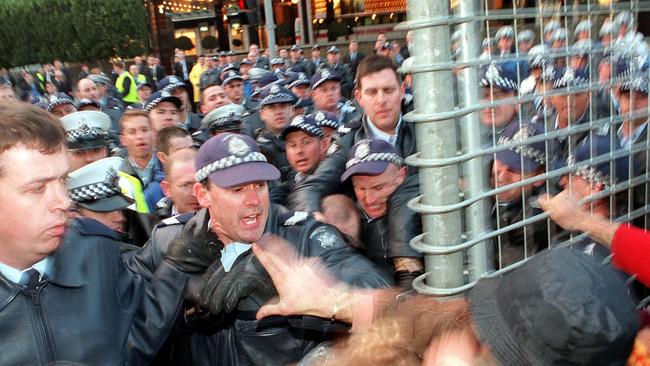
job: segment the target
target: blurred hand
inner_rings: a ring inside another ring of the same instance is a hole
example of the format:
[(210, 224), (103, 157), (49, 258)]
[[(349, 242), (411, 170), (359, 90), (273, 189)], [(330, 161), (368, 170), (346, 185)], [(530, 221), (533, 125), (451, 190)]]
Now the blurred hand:
[[(252, 248), (255, 255), (271, 277), (279, 296), (276, 302), (267, 304), (261, 307), (257, 314), (257, 320), (272, 315), (308, 315), (326, 318), (330, 318), (338, 298), (337, 290), (343, 285), (333, 278), (318, 258), (304, 258), (297, 254), (292, 245), (279, 237), (266, 234), (258, 242), (254, 243)], [(348, 304), (337, 304), (339, 311)], [(349, 299), (349, 295), (341, 298)], [(344, 320), (352, 321), (350, 319), (339, 319)]]
[(578, 204), (576, 197), (570, 194), (568, 190), (565, 190), (554, 196), (546, 194), (543, 195), (538, 198), (538, 202), (543, 210), (548, 213), (552, 220), (566, 230), (573, 231), (584, 231), (583, 226), (584, 222), (590, 215), (588, 211), (585, 208)]

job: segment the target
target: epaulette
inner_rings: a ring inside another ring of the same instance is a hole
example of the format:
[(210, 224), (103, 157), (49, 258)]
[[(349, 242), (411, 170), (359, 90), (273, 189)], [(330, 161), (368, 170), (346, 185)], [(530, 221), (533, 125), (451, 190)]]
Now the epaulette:
[(350, 132), (351, 132), (352, 129), (348, 127), (344, 126), (340, 126), (337, 131), (340, 135), (346, 134)]
[(327, 150), (326, 155), (327, 156), (331, 155), (338, 151), (340, 149), (340, 145), (338, 141), (336, 140), (332, 140)]
[(190, 213), (186, 213), (173, 216), (165, 219), (160, 222), (159, 226), (167, 226), (187, 223), (194, 215), (196, 213), (192, 212), (188, 212)]
[(413, 95), (408, 93), (405, 93), (403, 99), (404, 104), (406, 105), (410, 104), (413, 100)]
[(294, 212), (290, 211), (288, 212), (279, 214), (278, 217), (279, 221), (283, 223), (284, 226), (293, 226), (301, 223), (305, 221), (309, 216), (308, 212), (300, 211), (296, 211)]
[(257, 142), (260, 143), (271, 143), (272, 141), (265, 137), (260, 134), (257, 138)]

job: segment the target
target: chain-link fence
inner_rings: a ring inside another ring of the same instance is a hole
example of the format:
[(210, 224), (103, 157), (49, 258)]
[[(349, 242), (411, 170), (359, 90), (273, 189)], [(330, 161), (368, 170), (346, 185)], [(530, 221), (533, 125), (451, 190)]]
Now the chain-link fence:
[(648, 116), (648, 50), (643, 36), (636, 31), (638, 22), (650, 8), (650, 1), (622, 2), (601, 1), (541, 2), (485, 0), (481, 1), (409, 0), (408, 21), (399, 25), (398, 29), (413, 31), (412, 62), (402, 67), (402, 72), (414, 74), (412, 83), (415, 110), (403, 118), (416, 125), (418, 153), (407, 158), (407, 163), (419, 167), (421, 196), (408, 204), (423, 217), (423, 234), (413, 239), (410, 244), (424, 254), (426, 274), (417, 278), (413, 285), (419, 292), (440, 296), (456, 295), (471, 287), (482, 275), (497, 275), (513, 268), (545, 248), (571, 245), (592, 255), (607, 258), (609, 252), (589, 240), (586, 234), (567, 232), (555, 225), (539, 207), (537, 198), (546, 193), (555, 194), (566, 188), (589, 206), (592, 214), (620, 221), (630, 221), (647, 229), (648, 165), (650, 138), (646, 131)]

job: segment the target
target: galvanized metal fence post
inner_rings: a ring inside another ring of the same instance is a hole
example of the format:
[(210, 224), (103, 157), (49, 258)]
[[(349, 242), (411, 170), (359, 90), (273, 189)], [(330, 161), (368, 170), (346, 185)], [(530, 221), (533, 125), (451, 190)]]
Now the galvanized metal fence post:
[[(415, 111), (406, 115), (405, 119), (416, 124), (416, 141), (418, 148), (418, 156), (409, 158), (409, 163), (419, 165), (419, 179), (422, 196), (408, 204), (413, 209), (422, 213), (423, 233), (420, 244), (423, 248), (445, 246), (461, 243), (461, 214), (457, 211), (431, 215), (431, 207), (457, 203), (459, 199), (459, 174), (457, 165), (438, 167), (427, 166), (427, 161), (433, 159), (444, 159), (457, 156), (457, 132), (454, 119), (440, 116), (454, 108), (454, 97), (450, 91), (453, 80), (450, 68), (418, 73), (413, 79), (413, 87), (415, 95)], [(450, 62), (450, 38), (448, 25), (427, 27), (425, 22), (449, 16), (449, 5), (447, 0), (409, 0), (407, 17), (413, 20), (399, 25), (404, 29), (414, 29), (414, 46), (415, 67)], [(437, 255), (425, 254), (426, 285), (422, 284), (421, 279), (415, 281), (414, 285), (420, 292), (427, 292), (432, 287), (442, 290), (462, 286), (464, 281), (463, 274), (463, 252), (456, 252), (451, 254)]]

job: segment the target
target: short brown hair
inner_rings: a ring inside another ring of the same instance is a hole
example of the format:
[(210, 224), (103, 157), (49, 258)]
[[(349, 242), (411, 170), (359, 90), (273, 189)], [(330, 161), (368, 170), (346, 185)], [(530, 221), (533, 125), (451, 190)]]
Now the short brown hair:
[(128, 120), (137, 117), (143, 117), (149, 120), (148, 114), (145, 111), (137, 109), (128, 109), (126, 110), (125, 110), (121, 117), (119, 121), (119, 124), (120, 134), (123, 129), (124, 123)]
[[(65, 132), (59, 120), (49, 113), (40, 108), (21, 102), (9, 102), (5, 103), (0, 103), (0, 154), (18, 145), (33, 149), (45, 154), (52, 154), (64, 148), (66, 140)], [(0, 175), (4, 174), (0, 164)]]
[(187, 130), (186, 130), (178, 126), (169, 126), (162, 129), (157, 133), (156, 137), (155, 146), (158, 151), (162, 152), (167, 155), (169, 154), (169, 150), (170, 146), (169, 143), (171, 139), (176, 138), (183, 138), (191, 135)]
[(165, 175), (167, 182), (175, 166), (182, 163), (192, 163), (195, 167), (195, 163), (197, 151), (193, 148), (185, 148), (176, 151), (169, 156), (166, 161), (163, 167), (163, 171)]
[(355, 86), (357, 89), (361, 89), (361, 79), (371, 74), (377, 73), (386, 69), (392, 70), (399, 84), (401, 84), (401, 77), (397, 70), (396, 66), (390, 58), (384, 56), (376, 55), (370, 55), (366, 57), (359, 63), (356, 75)]

